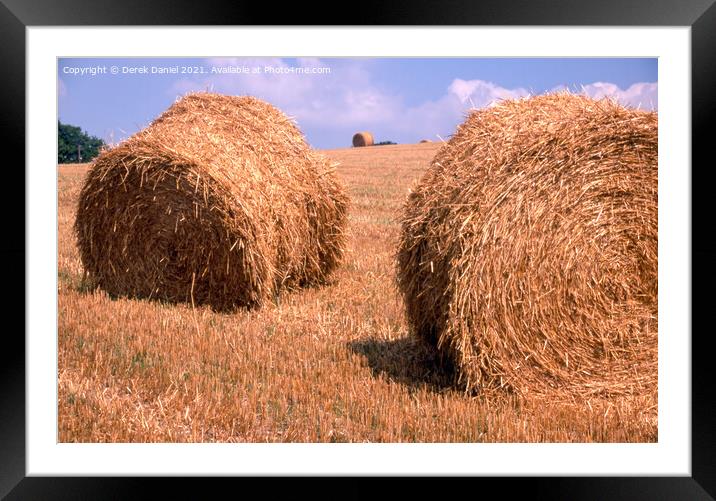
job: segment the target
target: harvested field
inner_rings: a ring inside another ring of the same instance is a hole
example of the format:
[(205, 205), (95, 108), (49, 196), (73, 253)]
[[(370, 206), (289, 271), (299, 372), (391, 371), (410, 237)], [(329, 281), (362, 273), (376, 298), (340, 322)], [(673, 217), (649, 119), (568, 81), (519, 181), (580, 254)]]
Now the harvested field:
[(257, 310), (220, 314), (207, 307), (110, 297), (102, 291), (83, 288), (81, 263), (72, 228), (85, 168), (58, 166), (58, 409), (59, 442), (611, 442), (657, 442), (656, 405), (632, 396), (594, 398), (582, 403), (555, 402), (552, 406), (539, 399), (515, 400), (511, 395), (490, 399), (466, 395), (452, 384), (452, 376), (438, 366), (435, 354), (409, 335), (402, 299), (395, 285), (394, 256), (400, 233), (399, 216), (408, 188), (424, 173), (440, 143), (323, 151), (333, 161), (341, 162), (336, 173), (351, 195), (345, 263), (335, 271), (335, 281), (324, 286), (286, 293)]

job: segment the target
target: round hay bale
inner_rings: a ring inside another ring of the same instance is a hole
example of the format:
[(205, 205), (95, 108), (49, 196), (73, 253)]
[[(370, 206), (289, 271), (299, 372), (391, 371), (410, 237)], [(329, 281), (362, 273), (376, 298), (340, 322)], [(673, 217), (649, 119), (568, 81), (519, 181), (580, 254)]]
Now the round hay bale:
[(492, 391), (502, 388), (520, 394), (562, 395), (570, 399), (580, 395), (656, 394), (657, 368), (657, 113), (623, 108), (614, 102), (564, 94), (554, 94), (507, 102), (471, 113), (448, 143), (440, 148), (427, 172), (405, 202), (397, 261), (398, 284), (404, 298), (411, 331), (440, 351), (455, 366), (458, 382), (471, 391)]
[(372, 146), (374, 143), (373, 135), (369, 132), (363, 131), (365, 132), (359, 132), (354, 135), (352, 139), (352, 143), (354, 147), (359, 147)]
[(171, 302), (206, 303), (219, 310), (258, 305), (276, 295), (282, 288), (322, 283), (342, 259), (348, 198), (327, 160), (309, 148), (297, 126), (279, 110), (257, 98), (195, 93), (178, 100), (148, 127), (95, 159), (80, 195), (75, 226), (81, 258), (89, 280), (112, 295), (159, 299)]
[(418, 142), (420, 143), (431, 143), (432, 141), (428, 139), (423, 139)]

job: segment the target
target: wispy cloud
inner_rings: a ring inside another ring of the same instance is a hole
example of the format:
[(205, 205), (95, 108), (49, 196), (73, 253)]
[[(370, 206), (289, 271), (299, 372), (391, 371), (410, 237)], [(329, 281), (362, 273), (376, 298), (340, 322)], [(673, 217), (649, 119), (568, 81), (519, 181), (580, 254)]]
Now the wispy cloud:
[(262, 69), (260, 73), (242, 74), (224, 74), (182, 79), (173, 84), (169, 92), (178, 95), (191, 91), (204, 90), (234, 94), (247, 94), (257, 96), (274, 104), (303, 123), (324, 123), (329, 119), (334, 125), (355, 125), (365, 122), (388, 119), (396, 110), (397, 96), (389, 95), (377, 89), (371, 81), (370, 74), (361, 62), (333, 62), (329, 65), (316, 58), (303, 58), (296, 61), (301, 68), (331, 67), (331, 74), (287, 74), (263, 71), (264, 68), (290, 68), (283, 59), (216, 58), (207, 60), (207, 66), (222, 67), (228, 66), (252, 68), (257, 67)]
[(584, 91), (586, 94), (596, 99), (604, 97), (614, 98), (622, 104), (626, 106), (636, 107), (641, 109), (654, 110), (658, 108), (658, 88), (657, 83), (646, 83), (648, 82), (635, 83), (625, 90), (620, 89), (618, 86), (608, 83), (599, 82), (585, 86)]
[(62, 79), (58, 77), (58, 95), (60, 98), (68, 96), (67, 95), (67, 87), (65, 83)]
[[(355, 130), (376, 130), (378, 140), (416, 141), (422, 138), (449, 137), (471, 108), (483, 108), (501, 100), (529, 96), (529, 91), (523, 88), (507, 88), (485, 80), (455, 78), (447, 87), (443, 96), (414, 105), (408, 105), (398, 91), (388, 91), (372, 78), (370, 61), (356, 60), (332, 60), (328, 63), (317, 58), (297, 59), (296, 65), (305, 68), (331, 67), (330, 74), (304, 74), (272, 72), (245, 74), (221, 74), (199, 75), (177, 81), (167, 91), (175, 96), (191, 91), (205, 90), (238, 95), (250, 94), (269, 101), (297, 120), (304, 131), (329, 129), (336, 135), (349, 138)], [(612, 83), (596, 82), (571, 91), (583, 92), (594, 98), (611, 97), (628, 106), (657, 109), (657, 83), (637, 83), (624, 90)], [(206, 60), (207, 66), (261, 67), (289, 68), (289, 63), (283, 59), (218, 58)], [(556, 91), (567, 88), (561, 86), (551, 90)]]
[(463, 103), (468, 103), (474, 108), (482, 108), (504, 99), (512, 99), (529, 96), (528, 91), (522, 88), (508, 89), (497, 85), (491, 82), (480, 80), (469, 80), (455, 79), (448, 88), (448, 92), (456, 96)]
[[(635, 83), (624, 90), (612, 83), (604, 82), (595, 82), (578, 88), (570, 88), (571, 91), (584, 94), (596, 99), (608, 98), (613, 99), (625, 106), (647, 110), (658, 110), (658, 84), (655, 82), (643, 82)], [(566, 90), (567, 86), (560, 86), (553, 89), (555, 91)]]

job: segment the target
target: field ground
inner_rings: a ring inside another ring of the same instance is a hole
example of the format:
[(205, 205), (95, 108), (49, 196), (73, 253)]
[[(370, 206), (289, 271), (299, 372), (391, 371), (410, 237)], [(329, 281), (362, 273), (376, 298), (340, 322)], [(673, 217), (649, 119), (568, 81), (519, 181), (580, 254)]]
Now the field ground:
[(402, 304), (394, 284), (394, 251), (399, 233), (398, 214), (407, 191), (429, 163), (439, 144), (419, 144), (325, 151), (340, 164), (338, 172), (351, 194), (348, 254), (332, 285), (283, 295), (279, 302), (258, 310), (224, 314), (188, 305), (168, 305), (143, 300), (111, 299), (102, 292), (83, 289), (82, 268), (71, 227), (86, 165), (59, 166), (58, 171), (58, 422), (59, 442), (606, 442), (653, 442), (657, 440), (656, 405), (632, 399), (570, 403), (471, 397), (452, 387), (450, 376), (436, 364), (433, 353), (412, 340), (407, 331)]

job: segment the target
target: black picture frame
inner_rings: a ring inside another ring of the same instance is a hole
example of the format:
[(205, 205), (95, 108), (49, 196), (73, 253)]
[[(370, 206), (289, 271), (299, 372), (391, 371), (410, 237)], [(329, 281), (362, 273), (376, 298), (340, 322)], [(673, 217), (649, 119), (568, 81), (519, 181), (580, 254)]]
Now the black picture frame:
[[(348, 13), (326, 20), (328, 8), (309, 7), (299, 3), (282, 3), (280, 8), (263, 3), (234, 2), (223, 6), (194, 1), (82, 0), (0, 0), (0, 58), (2, 62), (0, 130), (5, 156), (4, 184), (15, 187), (0, 199), (6, 238), (0, 250), (4, 270), (6, 318), (16, 318), (25, 333), (25, 275), (16, 263), (25, 262), (25, 218), (17, 218), (18, 207), (25, 207), (25, 177), (25, 171), (15, 167), (25, 162), (25, 31), (28, 26), (141, 25), (318, 25), (437, 25), (684, 26), (691, 27), (692, 131), (692, 243), (692, 295), (692, 477), (666, 477), (474, 479), (481, 490), (493, 483), (503, 490), (508, 483), (511, 495), (524, 490), (526, 495), (550, 499), (714, 499), (716, 495), (716, 430), (712, 412), (714, 401), (708, 331), (703, 328), (712, 301), (716, 252), (708, 222), (712, 218), (706, 190), (710, 190), (711, 159), (709, 125), (716, 109), (716, 12), (715, 0), (609, 0), (596, 2), (562, 0), (520, 1), (492, 0), (473, 2), (464, 0), (441, 3), (422, 1), (389, 3), (368, 1), (356, 6), (345, 6)], [(11, 499), (81, 499), (126, 498), (148, 490), (138, 479), (26, 477), (25, 430), (25, 343), (19, 329), (6, 328), (0, 374), (0, 497)], [(354, 480), (349, 491), (321, 488), (330, 495), (372, 496), (373, 490)], [(188, 496), (187, 482), (180, 479), (150, 481)], [(401, 493), (408, 496), (411, 491), (426, 493), (425, 483), (416, 479)], [(213, 488), (225, 489), (225, 481), (210, 483)], [(14, 152), (20, 155), (11, 164), (7, 157)], [(202, 483), (202, 497), (206, 496), (207, 482)]]

